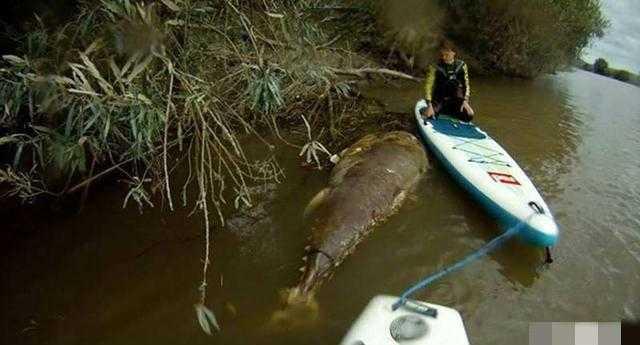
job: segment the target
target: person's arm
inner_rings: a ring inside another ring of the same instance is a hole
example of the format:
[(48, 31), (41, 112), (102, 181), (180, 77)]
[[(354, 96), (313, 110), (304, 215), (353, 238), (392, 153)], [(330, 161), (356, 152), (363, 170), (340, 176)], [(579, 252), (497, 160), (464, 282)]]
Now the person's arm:
[(470, 97), (471, 89), (469, 80), (468, 69), (466, 64), (464, 64), (462, 70), (463, 68), (465, 92), (464, 99), (468, 102)]
[(469, 99), (470, 97), (471, 91), (468, 73), (468, 69), (466, 64), (464, 64), (462, 68), (463, 69), (465, 89), (464, 101), (463, 102), (460, 111), (462, 111), (466, 108), (467, 113), (472, 116), (474, 115), (474, 111), (471, 107), (469, 103)]
[(428, 103), (428, 107), (421, 111), (421, 115), (426, 115), (427, 117), (431, 117), (435, 115), (435, 112), (432, 103), (432, 99), (435, 81), (435, 68), (432, 64), (428, 68), (425, 83), (425, 99)]
[(435, 68), (433, 65), (429, 65), (425, 81), (425, 98), (428, 103), (431, 104), (433, 93), (435, 81)]

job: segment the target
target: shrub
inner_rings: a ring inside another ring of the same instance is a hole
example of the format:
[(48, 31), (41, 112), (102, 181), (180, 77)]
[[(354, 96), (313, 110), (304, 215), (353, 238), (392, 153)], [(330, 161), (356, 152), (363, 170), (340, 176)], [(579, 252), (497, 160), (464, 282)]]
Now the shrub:
[(632, 76), (630, 72), (625, 70), (617, 70), (613, 73), (613, 77), (618, 80), (625, 82), (630, 81), (632, 78)]
[(598, 58), (594, 63), (593, 67), (593, 71), (596, 73), (606, 76), (608, 76), (610, 72), (609, 73), (609, 69), (608, 62), (604, 59), (602, 58)]
[(594, 37), (601, 37), (608, 24), (601, 13), (599, 0), (489, 0), (485, 1), (469, 0), (441, 0), (449, 12), (449, 19), (446, 23), (445, 31), (452, 39), (465, 48), (488, 70), (516, 76), (531, 77), (544, 73), (554, 71), (576, 60), (582, 51)]

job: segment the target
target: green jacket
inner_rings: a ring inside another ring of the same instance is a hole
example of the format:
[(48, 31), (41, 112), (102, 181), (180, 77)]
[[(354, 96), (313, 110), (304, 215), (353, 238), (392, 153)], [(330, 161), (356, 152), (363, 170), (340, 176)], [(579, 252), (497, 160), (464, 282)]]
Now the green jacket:
[(425, 98), (429, 103), (433, 100), (437, 101), (441, 101), (446, 98), (461, 97), (468, 100), (470, 96), (470, 88), (467, 65), (461, 60), (456, 60), (451, 64), (447, 64), (441, 61), (436, 64), (429, 65), (427, 72), (425, 87)]

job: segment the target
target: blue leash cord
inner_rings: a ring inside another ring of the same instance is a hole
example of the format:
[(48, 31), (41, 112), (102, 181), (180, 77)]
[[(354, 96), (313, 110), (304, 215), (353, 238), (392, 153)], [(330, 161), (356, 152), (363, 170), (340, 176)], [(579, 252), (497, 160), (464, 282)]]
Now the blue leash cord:
[(403, 292), (398, 301), (392, 305), (392, 311), (396, 310), (407, 302), (408, 297), (446, 275), (462, 268), (476, 260), (500, 247), (504, 243), (512, 237), (517, 234), (520, 229), (530, 217), (523, 221), (522, 221), (510, 228), (502, 234), (491, 241), (476, 251), (451, 266), (445, 268), (440, 271), (425, 278)]

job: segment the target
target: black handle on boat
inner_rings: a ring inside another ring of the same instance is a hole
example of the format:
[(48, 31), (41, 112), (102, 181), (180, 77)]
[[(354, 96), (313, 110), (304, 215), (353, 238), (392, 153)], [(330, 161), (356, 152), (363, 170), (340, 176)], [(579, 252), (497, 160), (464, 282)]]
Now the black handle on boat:
[(538, 205), (535, 201), (532, 201), (527, 204), (531, 207), (531, 208), (539, 214), (545, 214), (545, 212), (543, 208)]

